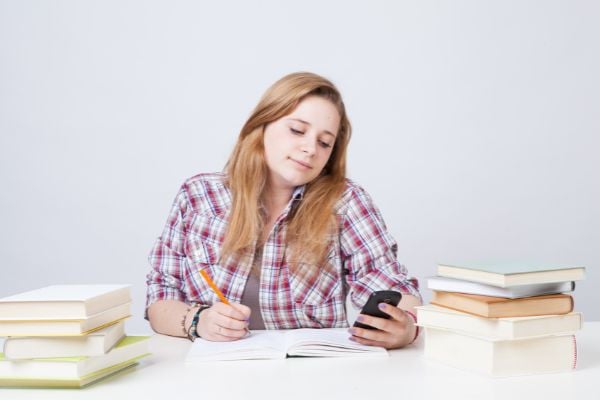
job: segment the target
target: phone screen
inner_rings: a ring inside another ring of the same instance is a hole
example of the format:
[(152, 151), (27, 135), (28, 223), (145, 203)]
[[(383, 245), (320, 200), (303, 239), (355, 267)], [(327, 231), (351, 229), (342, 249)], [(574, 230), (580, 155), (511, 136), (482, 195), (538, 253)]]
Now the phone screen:
[[(373, 292), (361, 310), (361, 314), (369, 315), (380, 318), (388, 319), (391, 317), (379, 309), (378, 305), (381, 303), (386, 303), (395, 306), (399, 304), (402, 296), (400, 292), (387, 290), (385, 291), (379, 291)], [(353, 326), (368, 329), (376, 329), (368, 325), (356, 321)]]

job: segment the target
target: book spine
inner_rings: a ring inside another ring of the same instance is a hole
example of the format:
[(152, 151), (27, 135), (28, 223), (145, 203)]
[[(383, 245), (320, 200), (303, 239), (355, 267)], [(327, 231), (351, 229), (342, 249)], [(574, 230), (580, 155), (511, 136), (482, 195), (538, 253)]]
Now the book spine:
[(572, 335), (573, 343), (573, 353), (574, 357), (573, 358), (573, 362), (572, 369), (576, 369), (578, 358), (577, 344), (576, 337), (575, 335)]

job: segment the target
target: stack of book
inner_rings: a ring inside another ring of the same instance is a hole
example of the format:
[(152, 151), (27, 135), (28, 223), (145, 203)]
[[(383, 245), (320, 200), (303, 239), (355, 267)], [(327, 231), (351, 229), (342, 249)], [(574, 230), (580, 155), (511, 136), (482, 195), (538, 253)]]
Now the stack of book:
[(543, 266), (516, 264), (480, 264), (476, 265), (438, 265), (437, 276), (428, 279), (428, 288), (434, 291), (430, 305), (418, 307), (417, 324), (425, 329), (425, 357), (456, 367), (489, 374), (493, 376), (511, 376), (565, 371), (574, 369), (577, 361), (577, 350), (575, 332), (582, 327), (582, 313), (573, 312), (573, 296), (564, 292), (573, 292), (576, 280), (584, 279), (585, 269), (581, 267)]
[(54, 285), (0, 299), (0, 336), (4, 336), (4, 352), (0, 354), (0, 386), (81, 387), (136, 364), (138, 360), (148, 354), (147, 336), (126, 336), (124, 330), (124, 320), (130, 316), (131, 299), (129, 285)]

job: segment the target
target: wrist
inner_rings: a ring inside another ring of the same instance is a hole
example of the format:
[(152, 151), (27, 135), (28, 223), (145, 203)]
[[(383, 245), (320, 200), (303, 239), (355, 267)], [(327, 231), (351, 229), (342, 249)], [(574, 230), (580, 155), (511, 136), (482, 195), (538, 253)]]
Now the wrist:
[(415, 342), (420, 332), (419, 327), (417, 324), (417, 317), (414, 313), (410, 311), (404, 310), (405, 313), (412, 319), (413, 323), (414, 330), (414, 334), (408, 344), (411, 344)]
[(210, 307), (206, 305), (198, 305), (191, 310), (188, 314), (189, 318), (189, 325), (187, 325), (186, 336), (191, 341), (193, 341), (201, 336), (198, 333), (198, 325), (201, 312)]

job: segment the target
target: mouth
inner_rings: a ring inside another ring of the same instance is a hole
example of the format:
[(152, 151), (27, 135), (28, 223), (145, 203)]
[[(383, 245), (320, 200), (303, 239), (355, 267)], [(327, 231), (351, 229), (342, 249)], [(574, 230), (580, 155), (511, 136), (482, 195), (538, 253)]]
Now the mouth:
[(311, 169), (313, 168), (310, 164), (291, 158), (289, 159), (291, 160), (297, 164), (307, 169)]

